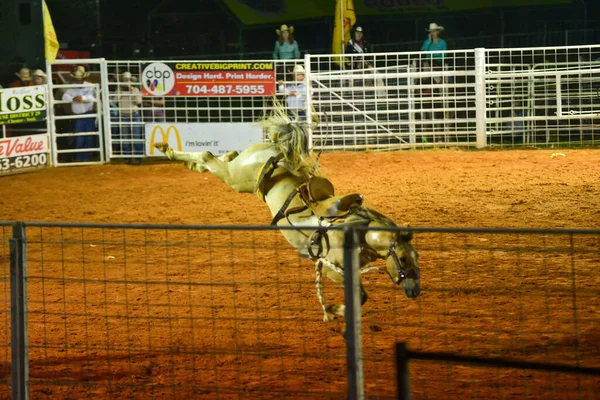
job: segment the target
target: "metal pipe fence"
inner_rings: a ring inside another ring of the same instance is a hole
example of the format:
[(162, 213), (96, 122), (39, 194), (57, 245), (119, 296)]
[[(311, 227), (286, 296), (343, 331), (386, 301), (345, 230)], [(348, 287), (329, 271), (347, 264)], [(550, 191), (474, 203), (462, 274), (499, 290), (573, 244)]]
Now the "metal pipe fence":
[[(97, 103), (98, 126), (101, 160), (124, 158), (128, 162), (152, 155), (152, 132), (163, 131), (167, 141), (169, 129), (216, 129), (209, 124), (240, 124), (228, 128), (233, 131), (242, 126), (249, 129), (270, 114), (277, 101), (287, 106), (286, 88), (297, 84), (293, 70), (297, 66), (303, 67), (306, 95), (301, 95), (299, 114), (312, 123), (311, 143), (314, 150), (387, 150), (461, 146), (482, 148), (487, 146), (506, 147), (596, 146), (600, 141), (597, 121), (600, 114), (600, 45), (580, 46), (455, 50), (436, 53), (415, 52), (377, 53), (346, 55), (308, 55), (302, 60), (252, 60), (271, 66), (275, 77), (276, 94), (250, 96), (198, 94), (154, 96), (143, 94), (141, 77), (145, 64), (165, 61), (123, 60), (57, 60), (61, 67), (83, 63), (93, 70), (90, 79), (99, 84), (101, 95)], [(76, 150), (65, 150), (60, 142), (71, 134), (64, 125), (64, 117), (54, 117), (54, 108), (51, 112), (52, 137), (56, 139), (52, 150), (56, 161), (58, 152), (65, 152), (65, 163), (74, 164), (67, 156)], [(204, 132), (194, 130), (193, 138), (203, 138)], [(51, 85), (50, 89), (55, 92), (65, 85)]]
[[(445, 353), (461, 357), (496, 357), (511, 361), (599, 369), (599, 340), (597, 333), (599, 301), (600, 230), (485, 229), (412, 228), (421, 269), (422, 295), (411, 301), (382, 273), (359, 274), (356, 230), (346, 229), (345, 253), (345, 290), (324, 279), (326, 303), (343, 302), (347, 305), (345, 334), (342, 320), (325, 323), (316, 294), (313, 263), (300, 257), (274, 227), (135, 225), (27, 223), (0, 223), (3, 261), (4, 329), (0, 354), (6, 365), (0, 385), (0, 397), (31, 398), (309, 398), (391, 398), (397, 395), (394, 343), (405, 342), (413, 352)], [(597, 381), (582, 375), (563, 375), (449, 365), (445, 362), (411, 364), (411, 390), (415, 398), (515, 396), (519, 398), (579, 398), (593, 395)], [(360, 280), (369, 297), (368, 302), (360, 308)], [(13, 322), (8, 321), (10, 291)], [(10, 254), (12, 274), (8, 275), (7, 262)]]

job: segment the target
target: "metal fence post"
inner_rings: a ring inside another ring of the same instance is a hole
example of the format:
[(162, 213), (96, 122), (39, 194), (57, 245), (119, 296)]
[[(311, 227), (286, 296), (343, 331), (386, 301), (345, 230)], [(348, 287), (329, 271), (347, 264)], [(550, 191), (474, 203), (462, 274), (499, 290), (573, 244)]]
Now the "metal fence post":
[(304, 60), (305, 77), (306, 87), (306, 111), (305, 109), (306, 120), (309, 124), (308, 135), (308, 143), (309, 149), (313, 149), (313, 141), (312, 120), (313, 116), (312, 89), (311, 62), (310, 55), (305, 53)]
[(486, 53), (484, 48), (475, 48), (475, 95), (476, 117), (476, 147), (481, 148), (486, 147), (487, 143), (486, 130), (486, 98), (485, 75), (485, 57)]
[(363, 375), (361, 331), (361, 305), (359, 244), (356, 229), (347, 228), (344, 233), (344, 278), (345, 312), (346, 332), (345, 330), (347, 353), (348, 385), (348, 400), (364, 400), (364, 379)]
[(27, 269), (27, 255), (25, 229), (23, 222), (18, 222), (13, 225), (13, 236), (10, 240), (10, 284), (11, 306), (11, 346), (12, 396), (13, 400), (27, 400), (29, 396), (28, 340), (27, 329), (27, 287), (26, 283)]
[(405, 343), (401, 342), (396, 343), (396, 355), (397, 377), (397, 400), (410, 400), (409, 370), (408, 366), (409, 360), (407, 348)]

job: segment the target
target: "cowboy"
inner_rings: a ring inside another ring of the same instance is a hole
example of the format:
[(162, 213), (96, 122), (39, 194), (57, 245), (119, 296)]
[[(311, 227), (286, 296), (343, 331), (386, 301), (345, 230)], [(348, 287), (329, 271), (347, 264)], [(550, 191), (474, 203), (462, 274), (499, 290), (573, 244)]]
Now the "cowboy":
[[(70, 112), (74, 115), (79, 115), (92, 114), (96, 100), (94, 87), (89, 83), (83, 80), (90, 75), (83, 66), (77, 66), (76, 70), (70, 73), (71, 83), (79, 85), (79, 87), (73, 87), (66, 90), (61, 99), (66, 102), (70, 102)], [(92, 117), (81, 117), (73, 120), (72, 129), (73, 133), (91, 132), (87, 135), (79, 135), (75, 137), (75, 148), (80, 149), (95, 147), (96, 119)], [(95, 153), (89, 152), (76, 153), (74, 157), (75, 161), (91, 161)]]
[[(123, 154), (143, 156), (143, 137), (141, 116), (139, 107), (142, 103), (142, 95), (139, 89), (132, 85), (133, 77), (129, 71), (125, 71), (120, 76), (120, 82), (122, 82), (118, 87), (118, 92), (111, 102), (118, 106), (120, 118), (119, 128), (120, 132), (119, 139), (123, 140), (122, 148)], [(141, 165), (142, 158), (126, 158), (125, 164), (132, 164)]]
[(19, 78), (19, 79), (12, 82), (9, 86), (11, 88), (27, 86), (31, 86), (33, 84), (31, 78), (31, 72), (29, 68), (24, 67), (22, 68), (21, 68), (19, 72), (14, 74)]
[(278, 80), (278, 92), (286, 94), (286, 102), (289, 116), (305, 118), (306, 116), (306, 97), (307, 93), (305, 81), (305, 71), (302, 65), (295, 65), (293, 71), (295, 82), (284, 86), (284, 80)]

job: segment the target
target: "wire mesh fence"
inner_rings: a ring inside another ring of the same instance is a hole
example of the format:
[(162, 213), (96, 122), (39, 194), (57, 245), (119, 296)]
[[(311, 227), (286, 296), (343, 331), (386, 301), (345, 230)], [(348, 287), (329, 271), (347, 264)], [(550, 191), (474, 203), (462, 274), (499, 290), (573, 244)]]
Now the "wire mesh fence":
[[(374, 271), (362, 275), (362, 284), (368, 296), (360, 321), (362, 356), (358, 365), (347, 366), (348, 345), (343, 338), (344, 324), (341, 318), (326, 324), (316, 295), (314, 263), (299, 256), (279, 232), (271, 228), (46, 224), (27, 224), (27, 287), (29, 382), (30, 398), (334, 398), (348, 398), (349, 370), (360, 371), (366, 398), (396, 398), (395, 342), (404, 342), (413, 350), (600, 369), (600, 338), (597, 334), (600, 286), (597, 278), (600, 261), (600, 231), (491, 230), (416, 228), (413, 243), (419, 254), (422, 294), (411, 300), (382, 273)], [(414, 398), (512, 397), (537, 399), (594, 398), (598, 377), (547, 372), (465, 366), (445, 362), (411, 361), (411, 387)], [(324, 279), (325, 303), (344, 303), (344, 289)], [(10, 371), (4, 371), (0, 391), (10, 391)], [(2, 349), (7, 368), (11, 342), (6, 338)], [(5, 302), (5, 332), (10, 332), (7, 298)], [(3, 228), (5, 250), (11, 232)]]
[[(405, 342), (411, 350), (422, 352), (441, 352), (463, 356), (487, 357), (600, 369), (600, 338), (597, 333), (600, 288), (597, 276), (600, 263), (600, 232), (591, 235), (570, 233), (559, 234), (522, 232), (442, 232), (415, 232), (415, 246), (419, 250), (424, 294), (415, 302), (408, 302), (381, 277), (364, 278), (365, 289), (371, 294), (371, 301), (364, 306), (362, 315), (365, 386), (375, 396), (395, 396), (389, 380), (393, 379), (393, 350), (389, 344), (394, 341)], [(410, 385), (414, 398), (503, 398), (508, 397), (538, 399), (595, 398), (599, 376), (578, 375), (462, 365), (446, 362), (410, 361)]]
[(301, 260), (277, 232), (237, 230), (192, 230), (28, 227), (29, 278), (29, 322), (31, 393), (36, 398), (76, 397), (143, 398), (152, 397), (184, 398), (294, 397), (325, 398), (341, 396), (345, 389), (345, 357), (343, 338), (324, 325), (316, 299), (311, 264)]

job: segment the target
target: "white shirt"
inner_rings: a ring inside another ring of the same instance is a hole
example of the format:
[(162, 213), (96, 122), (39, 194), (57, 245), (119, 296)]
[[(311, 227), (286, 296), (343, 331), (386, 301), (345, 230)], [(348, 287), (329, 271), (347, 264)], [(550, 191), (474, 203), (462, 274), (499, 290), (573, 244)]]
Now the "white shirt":
[[(286, 102), (288, 109), (297, 110), (306, 110), (306, 84), (302, 81), (295, 84), (286, 85), (279, 85), (279, 93), (286, 93)], [(296, 91), (296, 94), (293, 96), (289, 95), (291, 91)]]
[[(84, 87), (72, 88), (67, 89), (63, 95), (62, 98), (63, 101), (71, 102), (71, 109), (73, 114), (84, 114), (88, 112), (93, 110), (95, 99), (94, 94), (95, 88), (89, 83), (83, 82)], [(82, 102), (74, 102), (73, 99), (78, 96), (82, 96)]]

